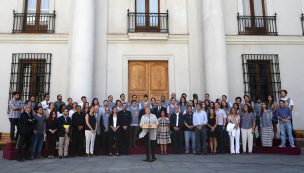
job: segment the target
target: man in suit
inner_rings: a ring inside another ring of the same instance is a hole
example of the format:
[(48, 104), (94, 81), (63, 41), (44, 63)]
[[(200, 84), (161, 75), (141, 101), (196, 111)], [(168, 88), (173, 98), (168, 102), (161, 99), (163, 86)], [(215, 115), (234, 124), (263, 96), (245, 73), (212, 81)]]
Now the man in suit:
[(63, 111), (63, 115), (59, 117), (57, 121), (58, 127), (59, 144), (58, 155), (61, 160), (63, 158), (61, 157), (67, 158), (68, 156), (68, 152), (70, 137), (72, 126), (72, 120), (69, 116), (68, 114), (69, 112), (67, 108), (64, 108)]
[(95, 113), (94, 111), (94, 113), (96, 118), (97, 128), (95, 140), (95, 144), (94, 147), (95, 147), (94, 152), (96, 155), (100, 155), (101, 153), (100, 154), (100, 149), (102, 146), (102, 138), (104, 130), (105, 130), (103, 122), (103, 115), (99, 113), (99, 105), (95, 105), (94, 108)]
[(159, 99), (157, 99), (156, 104), (157, 104), (156, 107), (153, 108), (152, 112), (155, 116), (156, 114), (157, 119), (158, 118), (160, 117), (160, 113), (163, 109), (166, 113), (167, 110), (166, 107), (162, 107), (161, 104), (161, 100)]
[(24, 108), (25, 112), (21, 113), (20, 118), (20, 134), (18, 138), (17, 145), (17, 161), (23, 162), (24, 160), (25, 159), (30, 160), (31, 158), (31, 151), (30, 153), (31, 145), (31, 141), (33, 133), (34, 123), (34, 118), (32, 114), (31, 116), (31, 105), (25, 105)]
[(118, 114), (118, 116), (122, 121), (121, 138), (120, 136), (121, 142), (121, 147), (120, 152), (123, 154), (128, 154), (129, 143), (130, 133), (130, 126), (132, 121), (132, 117), (131, 112), (127, 110), (128, 105), (126, 104), (128, 103), (123, 103), (122, 105), (122, 109)]
[(174, 106), (175, 112), (171, 114), (170, 119), (170, 125), (172, 133), (172, 138), (175, 149), (175, 152), (176, 154), (180, 154), (181, 153), (181, 149), (183, 141), (183, 135), (184, 119), (183, 115), (180, 111), (180, 109), (178, 105), (176, 105)]
[(84, 129), (85, 123), (85, 114), (82, 112), (81, 107), (80, 105), (77, 105), (76, 111), (72, 116), (72, 130), (73, 128), (72, 139), (71, 148), (72, 156), (76, 156), (77, 155), (81, 156), (84, 155), (84, 145), (85, 133)]

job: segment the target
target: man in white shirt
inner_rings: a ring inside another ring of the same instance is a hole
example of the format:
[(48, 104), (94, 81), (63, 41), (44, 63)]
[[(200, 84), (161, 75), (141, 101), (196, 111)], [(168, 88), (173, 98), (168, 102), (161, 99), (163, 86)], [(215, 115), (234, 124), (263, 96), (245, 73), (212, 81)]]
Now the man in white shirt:
[[(280, 106), (279, 104), (281, 99), (282, 100), (284, 100), (287, 108), (288, 106), (291, 110), (292, 112), (294, 108), (294, 104), (292, 99), (287, 96), (288, 94), (287, 90), (284, 89), (280, 91), (280, 97), (281, 97), (279, 101), (278, 99), (278, 106)], [(293, 119), (291, 116), (291, 123), (293, 136), (295, 136), (293, 125)]]
[(181, 152), (181, 147), (184, 140), (183, 139), (183, 135), (184, 119), (183, 115), (180, 111), (180, 109), (179, 105), (175, 105), (174, 108), (175, 112), (171, 114), (170, 119), (170, 124), (172, 135), (172, 139), (174, 146), (175, 150), (175, 154), (180, 154)]
[(202, 110), (202, 105), (199, 103), (197, 103), (196, 106), (196, 111), (193, 115), (193, 124), (195, 128), (195, 132), (196, 150), (197, 154), (201, 154), (201, 151), (203, 151), (203, 154), (207, 155), (207, 125), (208, 123), (207, 114), (206, 112)]
[(49, 102), (50, 104), (49, 99), (49, 94), (45, 94), (44, 96), (44, 100), (41, 102), (43, 110), (48, 110), (49, 108)]
[(217, 135), (218, 149), (219, 153), (224, 153), (225, 130), (227, 116), (225, 111), (222, 109), (220, 109), (220, 103), (216, 102), (215, 105), (215, 111), (217, 122), (217, 131), (218, 135)]
[(280, 100), (284, 100), (286, 104), (286, 106), (288, 106), (293, 112), (294, 106), (294, 104), (292, 99), (290, 98), (288, 98), (287, 94), (288, 94), (287, 90), (281, 90), (280, 93), (281, 98), (280, 99), (277, 103), (279, 103)]

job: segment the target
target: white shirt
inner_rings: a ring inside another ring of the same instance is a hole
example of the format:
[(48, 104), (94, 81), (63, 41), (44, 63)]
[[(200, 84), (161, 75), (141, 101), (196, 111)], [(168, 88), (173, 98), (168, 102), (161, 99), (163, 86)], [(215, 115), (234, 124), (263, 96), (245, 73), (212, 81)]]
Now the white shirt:
[[(290, 98), (286, 97), (284, 98), (280, 98), (280, 100), (284, 100), (286, 103), (288, 99), (290, 99), (289, 106), (289, 107), (294, 106), (293, 100)], [(279, 104), (279, 101), (278, 102)]]
[(83, 109), (83, 107), (84, 103), (82, 102), (78, 103), (78, 105), (82, 107), (80, 108)]
[(44, 101), (41, 102), (43, 110), (44, 109), (45, 110), (49, 109), (49, 101), (44, 100)]
[(63, 115), (63, 114), (58, 111), (57, 114), (57, 118), (58, 118)]
[(178, 127), (179, 123), (178, 124), (179, 120), (179, 112), (176, 113), (175, 111), (176, 116), (177, 114), (176, 119), (176, 127)]
[(75, 112), (73, 109), (69, 111), (69, 117), (72, 118), (72, 116)]
[(195, 113), (194, 111), (193, 118), (193, 125), (196, 126), (201, 125), (199, 126), (206, 125), (207, 125), (208, 121), (207, 117), (207, 113), (205, 111), (201, 110), (200, 112), (196, 111)]
[(218, 109), (220, 110), (215, 110), (215, 112), (217, 120), (218, 125), (224, 125), (224, 121), (227, 117), (227, 116), (226, 112), (222, 109)]
[(117, 124), (117, 117), (113, 117), (113, 127), (116, 128)]

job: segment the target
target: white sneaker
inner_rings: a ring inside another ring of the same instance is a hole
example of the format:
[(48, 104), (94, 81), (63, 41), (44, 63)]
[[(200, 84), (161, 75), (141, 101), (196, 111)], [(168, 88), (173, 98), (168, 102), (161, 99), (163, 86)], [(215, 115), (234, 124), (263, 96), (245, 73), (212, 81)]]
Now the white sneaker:
[(289, 146), (292, 148), (293, 148), (297, 147), (294, 145)]
[(286, 147), (284, 146), (286, 145), (280, 145), (277, 147), (282, 148)]

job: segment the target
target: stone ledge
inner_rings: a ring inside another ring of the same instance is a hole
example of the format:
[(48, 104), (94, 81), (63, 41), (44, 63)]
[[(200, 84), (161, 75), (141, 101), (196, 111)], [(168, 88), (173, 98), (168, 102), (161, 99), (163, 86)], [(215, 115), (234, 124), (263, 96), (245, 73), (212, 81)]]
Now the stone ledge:
[(139, 32), (141, 33), (128, 33), (128, 36), (130, 40), (168, 40), (169, 36), (169, 34), (167, 33), (143, 33)]

